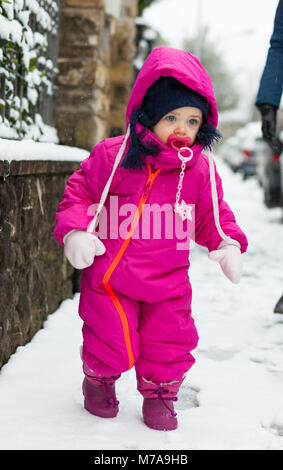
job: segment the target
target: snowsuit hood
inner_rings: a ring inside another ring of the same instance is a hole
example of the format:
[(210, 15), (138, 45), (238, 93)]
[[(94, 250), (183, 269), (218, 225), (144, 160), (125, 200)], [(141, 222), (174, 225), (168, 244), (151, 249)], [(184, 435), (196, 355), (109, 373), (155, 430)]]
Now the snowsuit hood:
[[(149, 87), (161, 77), (172, 77), (204, 97), (207, 101), (209, 105), (209, 109), (207, 122), (215, 128), (217, 127), (218, 119), (218, 111), (211, 80), (205, 69), (197, 58), (189, 52), (169, 47), (160, 47), (153, 50), (144, 63), (137, 77), (130, 96), (126, 112), (126, 129), (130, 130), (130, 121), (132, 113), (140, 108), (147, 91)], [(143, 142), (151, 147), (152, 144), (160, 149), (159, 154), (147, 157), (148, 161), (157, 168), (169, 169), (180, 167), (180, 160), (176, 152), (159, 140), (150, 129), (146, 128), (142, 138)], [(197, 139), (192, 147), (193, 153), (193, 157), (190, 161), (186, 163), (186, 167), (192, 166), (197, 160), (204, 148)], [(139, 123), (137, 123), (136, 130), (137, 134), (145, 128)]]
[(218, 112), (211, 79), (197, 57), (188, 52), (168, 47), (160, 47), (153, 50), (144, 63), (137, 77), (130, 96), (126, 112), (126, 123), (128, 127), (131, 114), (140, 107), (148, 88), (161, 76), (169, 76), (174, 78), (206, 98), (210, 106), (208, 117), (208, 122), (216, 127), (218, 122)]

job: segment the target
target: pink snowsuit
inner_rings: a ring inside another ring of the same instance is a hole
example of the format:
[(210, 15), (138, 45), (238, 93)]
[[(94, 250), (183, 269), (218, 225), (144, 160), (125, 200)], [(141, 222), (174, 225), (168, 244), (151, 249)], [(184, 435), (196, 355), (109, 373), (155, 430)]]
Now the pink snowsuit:
[[(161, 148), (159, 155), (146, 157), (146, 164), (141, 170), (125, 169), (118, 165), (113, 177), (99, 224), (99, 236), (107, 249), (104, 255), (95, 257), (93, 264), (82, 272), (79, 313), (83, 321), (83, 347), (82, 358), (85, 365), (97, 374), (105, 376), (117, 376), (135, 366), (139, 391), (146, 397), (154, 396), (153, 392), (161, 383), (173, 396), (177, 393), (186, 373), (195, 361), (190, 352), (197, 346), (198, 336), (191, 313), (191, 302), (192, 292), (188, 274), (189, 264), (189, 238), (193, 236), (197, 244), (207, 247), (209, 251), (216, 250), (223, 238), (216, 226), (208, 158), (202, 151), (202, 147), (197, 142), (192, 146), (193, 158), (187, 162), (180, 199), (193, 208), (193, 218), (182, 221), (178, 214), (174, 217), (174, 228), (172, 223), (181, 163), (176, 151), (164, 144), (147, 128), (144, 138), (158, 143)], [(63, 237), (73, 229), (87, 230), (93, 218), (93, 205), (99, 203), (103, 189), (111, 173), (118, 152), (125, 139), (125, 135), (106, 139), (96, 146), (78, 170), (68, 180), (64, 195), (57, 212), (57, 221), (54, 235), (58, 242), (63, 246)], [(187, 52), (165, 47), (153, 50), (145, 62), (136, 80), (128, 104), (126, 116), (127, 128), (132, 111), (139, 108), (149, 86), (161, 76), (171, 76), (206, 97), (210, 105), (208, 121), (216, 127), (218, 118), (217, 107), (210, 78), (197, 58)], [(242, 253), (246, 251), (247, 239), (237, 224), (231, 210), (223, 198), (221, 180), (214, 166), (220, 225), (226, 235), (239, 242)], [(126, 136), (126, 154), (130, 139)]]

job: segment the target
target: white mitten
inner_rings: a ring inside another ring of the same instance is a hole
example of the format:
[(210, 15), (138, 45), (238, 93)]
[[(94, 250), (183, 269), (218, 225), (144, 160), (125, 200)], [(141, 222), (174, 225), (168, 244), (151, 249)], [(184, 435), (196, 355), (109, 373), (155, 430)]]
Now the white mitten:
[(91, 233), (81, 230), (72, 230), (64, 236), (63, 240), (64, 246), (64, 252), (66, 257), (72, 265), (74, 267), (77, 269), (83, 269), (90, 266), (93, 262), (95, 256), (101, 255), (105, 253), (105, 246), (98, 237)]
[(236, 241), (231, 239), (231, 242), (227, 241), (222, 241), (216, 250), (209, 253), (208, 258), (219, 263), (224, 274), (232, 283), (239, 284), (242, 271), (242, 257), (240, 249), (240, 244)]

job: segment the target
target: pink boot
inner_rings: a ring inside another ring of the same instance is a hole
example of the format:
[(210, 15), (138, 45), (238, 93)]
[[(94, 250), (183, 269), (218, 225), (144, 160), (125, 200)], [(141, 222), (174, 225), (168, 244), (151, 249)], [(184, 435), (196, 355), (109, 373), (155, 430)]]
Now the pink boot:
[(173, 430), (177, 429), (178, 424), (177, 417), (176, 419), (177, 414), (174, 409), (173, 401), (177, 401), (177, 397), (166, 396), (166, 390), (165, 392), (161, 386), (156, 392), (157, 396), (156, 398), (144, 398), (143, 407), (143, 415), (144, 423), (149, 427), (156, 430), (162, 430), (166, 431)]
[(85, 377), (82, 386), (84, 398), (84, 408), (88, 411), (94, 415), (105, 418), (112, 418), (116, 416), (119, 410), (118, 406), (120, 402), (116, 399), (115, 386), (115, 379), (111, 378), (90, 378)]

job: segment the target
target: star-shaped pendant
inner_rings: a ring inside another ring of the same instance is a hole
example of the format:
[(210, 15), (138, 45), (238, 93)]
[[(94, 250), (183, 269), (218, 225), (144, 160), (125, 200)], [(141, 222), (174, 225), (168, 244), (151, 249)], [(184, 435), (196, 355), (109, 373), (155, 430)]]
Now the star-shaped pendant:
[(192, 220), (192, 205), (186, 204), (184, 200), (182, 200), (181, 204), (177, 202), (175, 204), (175, 213), (177, 213), (181, 218), (183, 222), (185, 219)]

